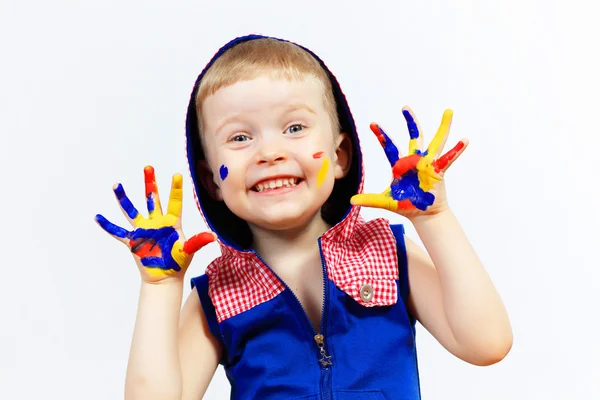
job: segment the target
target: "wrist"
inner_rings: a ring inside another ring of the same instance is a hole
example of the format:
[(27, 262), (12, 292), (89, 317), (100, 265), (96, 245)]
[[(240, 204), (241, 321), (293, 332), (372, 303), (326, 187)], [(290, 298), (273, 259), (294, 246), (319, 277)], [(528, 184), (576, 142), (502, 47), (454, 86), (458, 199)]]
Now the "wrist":
[(153, 277), (149, 279), (142, 279), (142, 285), (154, 287), (178, 287), (183, 286), (184, 280), (184, 274), (176, 274), (178, 275), (168, 276), (160, 278)]
[(420, 227), (425, 227), (443, 220), (453, 216), (451, 209), (447, 206), (439, 209), (432, 213), (415, 215), (409, 219), (416, 229)]

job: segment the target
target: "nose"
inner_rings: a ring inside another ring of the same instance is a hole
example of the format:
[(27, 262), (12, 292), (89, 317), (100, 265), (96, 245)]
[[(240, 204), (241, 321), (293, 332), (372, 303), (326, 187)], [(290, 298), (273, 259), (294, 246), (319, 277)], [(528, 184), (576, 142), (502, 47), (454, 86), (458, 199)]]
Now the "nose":
[(273, 140), (263, 141), (259, 151), (258, 164), (272, 164), (280, 162), (286, 160), (288, 156), (288, 152), (280, 141), (271, 139)]

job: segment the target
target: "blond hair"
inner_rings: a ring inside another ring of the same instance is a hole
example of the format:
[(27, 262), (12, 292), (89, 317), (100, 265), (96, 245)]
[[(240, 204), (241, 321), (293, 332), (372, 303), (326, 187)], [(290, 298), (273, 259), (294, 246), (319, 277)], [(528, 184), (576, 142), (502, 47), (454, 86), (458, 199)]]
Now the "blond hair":
[(340, 124), (337, 112), (337, 108), (330, 79), (327, 73), (318, 61), (309, 53), (298, 46), (288, 42), (267, 38), (246, 41), (236, 45), (222, 54), (209, 68), (202, 79), (195, 98), (200, 136), (202, 135), (203, 118), (201, 112), (203, 101), (220, 89), (234, 84), (241, 81), (254, 79), (266, 73), (276, 79), (286, 79), (290, 81), (303, 81), (308, 75), (316, 78), (323, 90), (325, 107), (329, 114), (331, 120), (334, 133), (340, 133)]

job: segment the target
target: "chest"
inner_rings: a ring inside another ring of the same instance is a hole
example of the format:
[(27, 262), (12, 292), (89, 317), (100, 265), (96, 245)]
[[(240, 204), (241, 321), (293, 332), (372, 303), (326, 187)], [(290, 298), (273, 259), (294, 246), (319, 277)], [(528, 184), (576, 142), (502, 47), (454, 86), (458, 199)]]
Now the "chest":
[(290, 289), (295, 296), (307, 315), (316, 332), (320, 331), (324, 298), (324, 273), (321, 263), (312, 262), (301, 265), (278, 272), (278, 274), (282, 280)]

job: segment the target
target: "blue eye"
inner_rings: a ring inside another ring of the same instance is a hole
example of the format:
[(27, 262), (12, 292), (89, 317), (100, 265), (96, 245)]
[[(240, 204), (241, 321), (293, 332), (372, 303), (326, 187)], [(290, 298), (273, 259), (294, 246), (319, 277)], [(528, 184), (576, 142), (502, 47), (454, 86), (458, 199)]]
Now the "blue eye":
[(285, 133), (290, 133), (292, 134), (301, 132), (304, 128), (304, 126), (297, 124), (295, 124), (286, 129)]
[(230, 141), (237, 142), (241, 142), (246, 141), (250, 139), (248, 136), (244, 135), (236, 135), (230, 139)]

